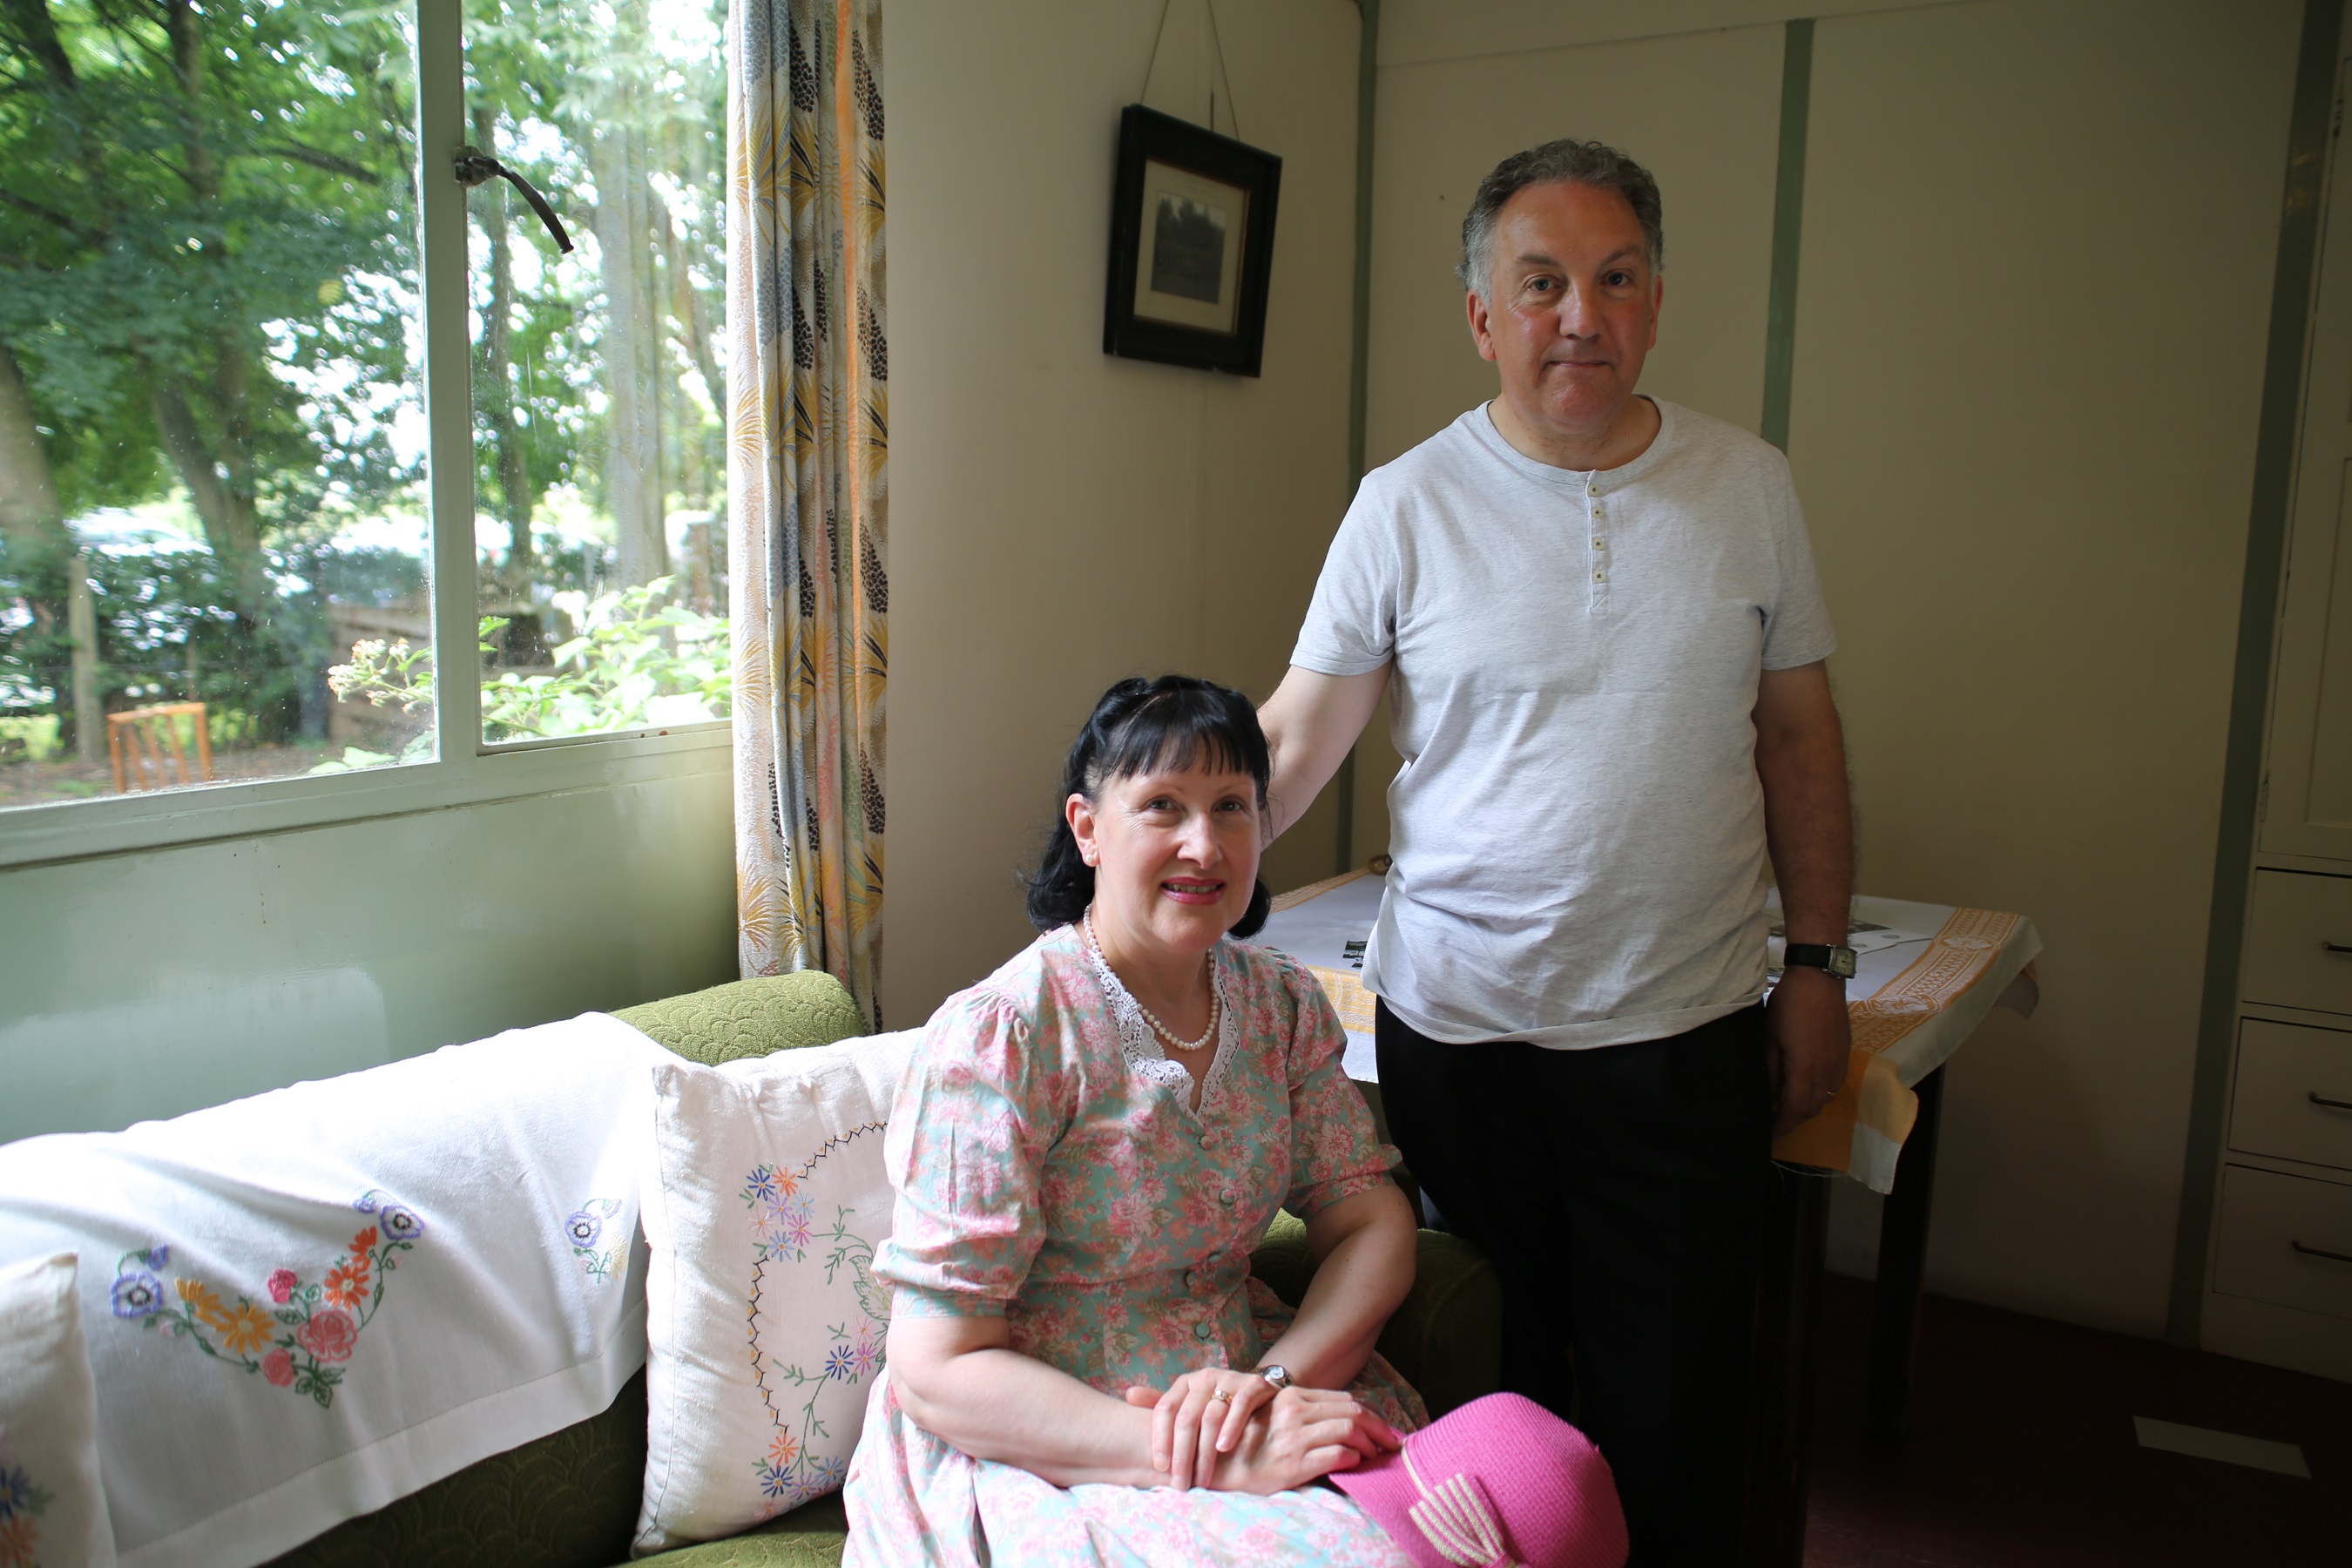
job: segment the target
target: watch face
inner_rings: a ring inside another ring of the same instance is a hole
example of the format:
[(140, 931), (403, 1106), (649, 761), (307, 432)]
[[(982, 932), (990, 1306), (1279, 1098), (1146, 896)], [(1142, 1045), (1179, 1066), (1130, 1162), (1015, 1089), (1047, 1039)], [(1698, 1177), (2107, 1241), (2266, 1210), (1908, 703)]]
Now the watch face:
[(1829, 949), (1830, 956), (1829, 970), (1833, 975), (1842, 979), (1852, 979), (1856, 972), (1856, 955), (1851, 948), (1837, 946)]

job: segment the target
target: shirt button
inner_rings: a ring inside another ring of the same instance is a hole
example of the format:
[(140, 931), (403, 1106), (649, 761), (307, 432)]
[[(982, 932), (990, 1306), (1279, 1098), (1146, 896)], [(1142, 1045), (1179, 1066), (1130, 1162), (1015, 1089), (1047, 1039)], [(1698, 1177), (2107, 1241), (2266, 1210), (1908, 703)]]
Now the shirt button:
[(1211, 1323), (1204, 1321), (1196, 1325), (1196, 1337), (1204, 1341), (1211, 1339), (1214, 1332), (1214, 1328)]
[(1595, 571), (1592, 575), (1594, 583), (1606, 583), (1606, 572)]
[(1596, 549), (1606, 549), (1606, 543), (1605, 537), (1595, 536), (1591, 542), (1592, 547)]

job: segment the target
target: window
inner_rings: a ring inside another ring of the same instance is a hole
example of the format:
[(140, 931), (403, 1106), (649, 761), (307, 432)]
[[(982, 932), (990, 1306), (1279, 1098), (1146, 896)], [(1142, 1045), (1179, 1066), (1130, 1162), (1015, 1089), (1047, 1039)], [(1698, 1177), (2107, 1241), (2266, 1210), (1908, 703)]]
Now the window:
[[(388, 787), (498, 793), (558, 786), (559, 763), (522, 760), (559, 741), (684, 734), (721, 745), (730, 694), (725, 613), (722, 278), (723, 8), (706, 0), (475, 0), (341, 10), (283, 0), (20, 0), (0, 15), (0, 837), (14, 808), (107, 795), (113, 820), (157, 814), (146, 789), (284, 780), (241, 798), (326, 812), (383, 809)], [(451, 161), (465, 142), (545, 192), (574, 247), (568, 255), (507, 180), (460, 188)]]

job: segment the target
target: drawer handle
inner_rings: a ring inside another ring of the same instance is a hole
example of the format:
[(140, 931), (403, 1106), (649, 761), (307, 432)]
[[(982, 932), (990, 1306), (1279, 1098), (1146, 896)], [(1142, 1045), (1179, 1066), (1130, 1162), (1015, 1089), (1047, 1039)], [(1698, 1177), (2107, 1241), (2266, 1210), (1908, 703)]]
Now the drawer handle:
[(2324, 1097), (2316, 1091), (2307, 1091), (2307, 1098), (2309, 1102), (2318, 1106), (2345, 1110), (2352, 1110), (2352, 1100)]
[(2341, 944), (2323, 940), (2322, 946), (2324, 951), (2333, 953), (2345, 954), (2352, 954), (2352, 944)]
[(2300, 1241), (2291, 1239), (2291, 1246), (2295, 1252), (2302, 1255), (2329, 1259), (2346, 1263), (2352, 1263), (2352, 1254), (2340, 1253), (2307, 1246)]

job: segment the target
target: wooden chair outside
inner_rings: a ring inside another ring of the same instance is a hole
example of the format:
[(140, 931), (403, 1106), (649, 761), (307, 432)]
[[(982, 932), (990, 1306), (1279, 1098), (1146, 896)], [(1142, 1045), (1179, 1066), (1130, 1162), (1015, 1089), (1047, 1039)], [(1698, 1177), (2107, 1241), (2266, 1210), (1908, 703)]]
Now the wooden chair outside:
[[(156, 705), (110, 713), (107, 717), (109, 750), (117, 793), (185, 785), (213, 779), (205, 703), (190, 701)], [(183, 714), (193, 718), (195, 773), (191, 774), (190, 759), (181, 741), (178, 721)]]

